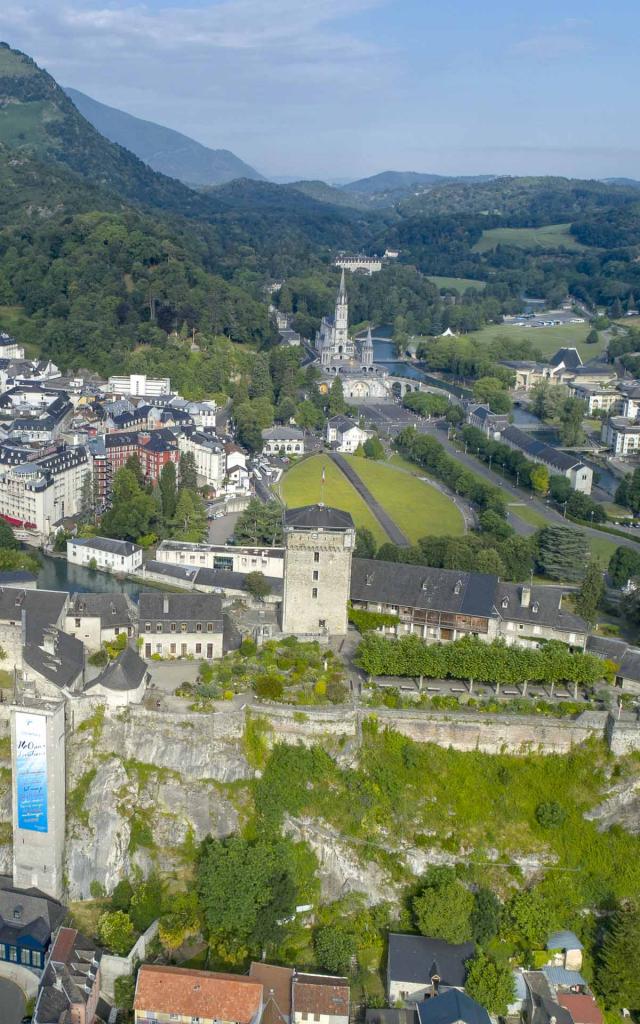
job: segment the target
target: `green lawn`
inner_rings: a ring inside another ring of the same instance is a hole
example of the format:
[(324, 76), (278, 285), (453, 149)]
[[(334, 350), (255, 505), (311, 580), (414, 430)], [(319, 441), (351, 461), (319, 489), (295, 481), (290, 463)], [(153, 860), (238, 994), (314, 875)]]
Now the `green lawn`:
[(393, 464), (373, 461), (349, 455), (347, 460), (372, 494), (412, 543), (427, 535), (461, 535), (464, 531), (463, 517), (451, 499), (435, 488)]
[(595, 535), (589, 538), (589, 544), (592, 558), (600, 563), (604, 569), (608, 565), (609, 561), (619, 545), (620, 542), (613, 537), (609, 538), (605, 533), (596, 537)]
[(481, 253), (495, 249), (499, 244), (512, 246), (526, 250), (551, 249), (565, 249), (575, 251), (586, 248), (569, 234), (570, 223), (563, 223), (534, 228), (495, 228), (484, 231), (482, 236), (472, 250)]
[(604, 335), (600, 331), (598, 344), (586, 344), (585, 339), (590, 330), (590, 324), (570, 324), (557, 327), (539, 328), (517, 327), (511, 324), (491, 324), (466, 336), (475, 344), (487, 344), (495, 339), (505, 338), (519, 341), (526, 340), (544, 356), (551, 356), (561, 347), (576, 347), (584, 361), (592, 359), (602, 352), (606, 343)]
[[(613, 537), (609, 538), (606, 534), (589, 536), (588, 539), (591, 556), (605, 568), (620, 542)], [(510, 503), (507, 508), (513, 515), (537, 528), (549, 525), (549, 520), (529, 504), (523, 502), (522, 504)], [(579, 525), (567, 520), (567, 526), (580, 529)]]
[(517, 503), (509, 503), (508, 508), (511, 513), (523, 521), (537, 528), (543, 527), (549, 525), (548, 521), (545, 516), (540, 513), (529, 504), (524, 502), (521, 504)]
[[(389, 539), (373, 514), (344, 475), (326, 455), (316, 455), (295, 464), (284, 474), (278, 486), (280, 495), (287, 506), (296, 507), (312, 504), (321, 500), (328, 505), (350, 512), (357, 527), (366, 527), (373, 533), (378, 544), (386, 543)], [(326, 478), (323, 488), (321, 481), (323, 466)]]
[(428, 280), (435, 284), (439, 289), (455, 289), (461, 293), (472, 288), (480, 290), (486, 288), (486, 282), (478, 280), (441, 276), (429, 276)]

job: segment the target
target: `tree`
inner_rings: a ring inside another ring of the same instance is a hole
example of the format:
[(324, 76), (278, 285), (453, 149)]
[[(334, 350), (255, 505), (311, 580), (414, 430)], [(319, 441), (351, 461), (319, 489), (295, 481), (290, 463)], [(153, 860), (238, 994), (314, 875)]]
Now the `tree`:
[(125, 466), (114, 474), (112, 492), (112, 506), (103, 516), (101, 525), (105, 535), (136, 542), (149, 534), (156, 517), (156, 507), (152, 496), (144, 491), (134, 470)]
[(562, 504), (569, 499), (574, 492), (571, 483), (567, 477), (559, 474), (552, 474), (549, 479), (549, 491), (551, 498), (559, 504)]
[(542, 420), (549, 420), (554, 418), (556, 414), (561, 396), (561, 393), (556, 385), (551, 385), (549, 381), (545, 380), (541, 380), (532, 388), (531, 393), (532, 400), (530, 407), (532, 412)]
[(137, 885), (132, 894), (129, 910), (129, 916), (134, 926), (139, 932), (143, 932), (160, 916), (162, 907), (162, 885), (158, 876), (150, 876), (147, 880)]
[(474, 905), (470, 917), (472, 937), (479, 945), (484, 946), (495, 937), (499, 928), (501, 912), (501, 905), (496, 895), (492, 890), (485, 888), (479, 888), (474, 897)]
[(176, 475), (176, 469), (174, 461), (168, 461), (162, 468), (159, 478), (159, 486), (162, 515), (167, 523), (175, 516), (177, 500)]
[(111, 909), (115, 911), (119, 910), (128, 913), (133, 893), (133, 887), (128, 879), (124, 877), (115, 887), (110, 898)]
[(179, 493), (173, 522), (174, 526), (173, 534), (176, 538), (197, 543), (202, 541), (206, 533), (207, 527), (206, 512), (202, 499), (196, 492), (182, 488)]
[(430, 868), (427, 873), (423, 890), (413, 901), (413, 910), (419, 930), (424, 935), (437, 938), (453, 943), (461, 943), (471, 939), (471, 928), (470, 917), (474, 904), (473, 894), (457, 879), (454, 869), (447, 867)]
[(625, 1007), (635, 1014), (640, 1008), (640, 912), (634, 907), (617, 912), (603, 942), (601, 957), (597, 973), (597, 986), (608, 1008), (619, 1010)]
[(566, 818), (566, 812), (562, 806), (555, 800), (542, 802), (536, 807), (535, 814), (536, 820), (543, 828), (548, 829), (557, 828), (565, 822)]
[(271, 401), (273, 397), (273, 390), (268, 357), (262, 353), (258, 353), (255, 357), (252, 364), (251, 376), (248, 388), (249, 398), (255, 398), (267, 397)]
[(508, 963), (498, 963), (492, 958), (480, 951), (468, 964), (468, 971), (465, 983), (465, 991), (467, 995), (474, 999), (492, 1015), (506, 1015), (508, 1007), (513, 1002), (514, 992), (514, 982), (512, 968)]
[(197, 471), (196, 467), (195, 456), (193, 452), (184, 452), (181, 456), (179, 465), (180, 483), (180, 489), (186, 489), (196, 491), (198, 487), (197, 480)]
[(544, 496), (548, 491), (550, 478), (548, 469), (542, 465), (537, 465), (530, 471), (530, 478), (531, 486), (535, 493)]
[(543, 895), (535, 889), (531, 889), (515, 893), (508, 902), (506, 909), (506, 921), (517, 942), (525, 949), (540, 948), (546, 941), (552, 923), (548, 905)]
[(125, 468), (132, 472), (134, 475), (140, 488), (144, 486), (145, 481), (140, 460), (137, 455), (130, 455), (125, 462)]
[(107, 911), (101, 915), (98, 921), (98, 937), (100, 942), (118, 956), (126, 956), (133, 946), (136, 936), (133, 924), (128, 914), (122, 911)]
[(197, 934), (200, 929), (200, 922), (196, 891), (191, 891), (172, 894), (168, 908), (161, 916), (159, 922), (159, 935), (160, 941), (165, 949), (171, 952), (176, 950), (189, 938)]
[(559, 432), (562, 445), (573, 446), (580, 444), (585, 437), (582, 425), (586, 410), (586, 402), (576, 398), (566, 398), (561, 405), (559, 412)]
[(247, 507), (238, 519), (234, 532), (235, 541), (241, 545), (275, 545), (282, 542), (282, 507), (275, 501), (271, 501), (265, 504), (256, 498), (252, 498)]
[(630, 548), (619, 546), (614, 553), (609, 561), (608, 570), (609, 575), (612, 585), (617, 588), (621, 588), (632, 578), (640, 575), (640, 553)]
[(598, 609), (605, 594), (605, 588), (602, 571), (598, 563), (591, 561), (588, 567), (575, 601), (576, 610), (591, 626), (595, 623)]
[(245, 588), (250, 595), (257, 599), (263, 599), (271, 594), (271, 586), (264, 574), (258, 570), (247, 574), (245, 578)]
[(624, 312), (620, 298), (616, 296), (611, 305), (609, 312), (610, 319), (614, 320), (622, 317)]
[(474, 395), (478, 401), (488, 404), (492, 412), (497, 413), (510, 413), (512, 404), (505, 386), (501, 379), (490, 376), (486, 376), (478, 379), (473, 386)]
[(95, 504), (94, 499), (95, 486), (92, 472), (88, 471), (83, 474), (80, 501), (80, 508), (83, 513), (88, 514), (93, 510)]
[(588, 333), (585, 340), (586, 344), (597, 344), (599, 341), (599, 336), (598, 331), (593, 327)]
[(314, 950), (317, 964), (326, 970), (338, 975), (344, 975), (348, 973), (352, 959), (356, 954), (356, 946), (353, 936), (338, 925), (332, 925), (319, 928), (314, 932), (313, 939)]
[(328, 412), (330, 416), (342, 414), (346, 412), (347, 406), (344, 396), (344, 392), (342, 382), (338, 376), (332, 383), (329, 392), (328, 408)]
[(588, 555), (588, 548), (586, 536), (582, 533), (569, 527), (557, 526), (549, 526), (540, 530), (537, 536), (537, 553), (536, 558), (540, 571), (552, 579), (574, 581), (582, 578)]
[(380, 440), (377, 436), (373, 436), (365, 441), (363, 446), (365, 457), (374, 460), (379, 460), (384, 458), (384, 448)]
[(5, 519), (0, 517), (0, 549), (18, 550), (20, 545), (14, 534), (12, 529)]
[(211, 940), (221, 945), (234, 956), (244, 956), (244, 950), (254, 951), (276, 945), (282, 934), (282, 920), (290, 916), (295, 908), (296, 893), (292, 877), (293, 870), (291, 845), (288, 841), (260, 839), (252, 842), (238, 837), (220, 841), (209, 838), (204, 842), (197, 870), (197, 887), (200, 903)]
[(356, 528), (356, 542), (354, 550), (354, 557), (363, 558), (374, 558), (375, 556), (377, 547), (375, 538), (373, 534), (368, 528), (362, 527)]
[(632, 474), (627, 475), (621, 482), (616, 492), (615, 497), (616, 502), (628, 508), (636, 515), (640, 512), (640, 467), (637, 467)]

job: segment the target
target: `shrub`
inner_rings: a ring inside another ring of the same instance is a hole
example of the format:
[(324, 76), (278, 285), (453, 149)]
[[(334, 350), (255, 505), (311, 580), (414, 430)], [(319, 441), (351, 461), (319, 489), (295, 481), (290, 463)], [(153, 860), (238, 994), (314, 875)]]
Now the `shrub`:
[(536, 808), (535, 817), (539, 824), (544, 828), (558, 828), (563, 824), (566, 818), (566, 812), (562, 806), (556, 801), (541, 802)]
[(351, 962), (356, 953), (356, 948), (353, 936), (340, 927), (332, 926), (318, 928), (313, 937), (313, 942), (317, 965), (336, 974), (343, 975), (348, 972)]
[(102, 914), (98, 922), (98, 937), (100, 942), (115, 954), (121, 956), (126, 956), (135, 942), (135, 931), (130, 917), (124, 911), (115, 911)]
[(283, 683), (279, 678), (271, 676), (263, 676), (256, 681), (255, 688), (255, 693), (259, 698), (277, 701), (281, 699), (284, 691)]

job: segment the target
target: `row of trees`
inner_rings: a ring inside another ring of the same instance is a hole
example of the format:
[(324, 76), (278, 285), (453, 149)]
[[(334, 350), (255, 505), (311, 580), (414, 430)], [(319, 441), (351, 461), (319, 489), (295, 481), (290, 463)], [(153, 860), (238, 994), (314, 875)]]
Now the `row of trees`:
[(357, 662), (369, 676), (391, 676), (421, 678), (449, 678), (499, 684), (515, 684), (521, 682), (538, 682), (547, 684), (566, 683), (591, 686), (605, 678), (609, 681), (613, 680), (614, 668), (612, 664), (585, 653), (573, 653), (563, 644), (557, 641), (548, 641), (538, 649), (509, 646), (499, 640), (489, 643), (471, 636), (446, 644), (425, 645), (417, 636), (410, 634), (395, 639), (375, 632), (368, 632), (363, 636), (357, 652)]

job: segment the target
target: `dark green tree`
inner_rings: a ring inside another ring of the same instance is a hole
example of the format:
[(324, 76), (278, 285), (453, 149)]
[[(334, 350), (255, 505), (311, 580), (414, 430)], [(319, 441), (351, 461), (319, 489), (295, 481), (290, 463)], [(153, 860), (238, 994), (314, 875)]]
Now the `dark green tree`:
[(367, 439), (364, 443), (363, 447), (366, 458), (373, 460), (379, 460), (384, 458), (384, 448), (380, 440), (376, 435)]
[(597, 562), (590, 562), (575, 601), (576, 610), (591, 626), (596, 622), (597, 612), (605, 593), (605, 587), (602, 570)]
[(175, 515), (177, 499), (176, 474), (176, 469), (174, 461), (168, 461), (162, 468), (159, 479), (159, 488), (162, 514), (166, 522), (170, 521)]
[(129, 909), (129, 915), (136, 929), (140, 932), (145, 931), (161, 915), (162, 907), (163, 889), (162, 884), (158, 876), (153, 875), (135, 887), (132, 894)]
[(588, 559), (588, 546), (586, 536), (582, 533), (569, 527), (557, 526), (550, 526), (542, 529), (537, 536), (537, 550), (536, 559), (541, 572), (553, 579), (571, 581), (578, 580), (583, 577)]
[(377, 545), (373, 533), (368, 529), (364, 527), (358, 527), (356, 531), (356, 542), (354, 550), (354, 556), (361, 558), (375, 558)]
[(599, 341), (599, 336), (598, 331), (593, 327), (588, 333), (585, 340), (586, 344), (597, 344)]
[(247, 507), (238, 519), (234, 532), (235, 539), (238, 544), (253, 545), (274, 545), (282, 542), (282, 508), (275, 500), (264, 504), (258, 498), (252, 498)]
[(472, 937), (479, 945), (484, 946), (494, 938), (499, 929), (501, 913), (501, 904), (493, 891), (486, 888), (481, 888), (475, 893), (473, 909), (470, 916)]
[(248, 593), (252, 596), (261, 600), (271, 594), (271, 585), (263, 573), (259, 571), (247, 573), (245, 580), (245, 586)]
[(197, 471), (196, 467), (195, 456), (193, 452), (186, 452), (181, 455), (179, 466), (180, 484), (180, 488), (196, 491), (198, 487), (197, 478)]
[(251, 376), (248, 388), (249, 397), (253, 399), (267, 397), (270, 402), (273, 398), (273, 389), (269, 364), (269, 360), (266, 354), (260, 353), (256, 355), (252, 365)]
[(598, 990), (603, 997), (608, 1009), (615, 1010), (626, 1008), (635, 1014), (640, 1008), (640, 912), (635, 907), (618, 911), (605, 937), (596, 976)]
[(344, 396), (344, 392), (342, 382), (338, 376), (332, 383), (329, 392), (328, 408), (328, 412), (330, 416), (342, 414), (346, 412), (347, 406)]
[(452, 943), (461, 943), (471, 939), (471, 915), (474, 905), (474, 898), (470, 891), (459, 881), (453, 869), (448, 867), (434, 867), (426, 873), (424, 889), (413, 899), (413, 910), (418, 928), (423, 935), (440, 938)]
[(631, 579), (640, 575), (640, 553), (630, 548), (619, 546), (611, 557), (608, 567), (608, 572), (612, 585), (617, 588), (621, 588)]
[(512, 968), (509, 963), (499, 963), (480, 951), (468, 964), (468, 971), (465, 983), (465, 991), (467, 995), (474, 999), (491, 1014), (505, 1016), (509, 1005), (513, 1002), (514, 994), (514, 981)]
[(319, 966), (335, 975), (345, 975), (349, 972), (352, 959), (356, 954), (356, 946), (353, 936), (343, 928), (338, 925), (319, 927), (313, 934), (313, 942), (316, 961)]

